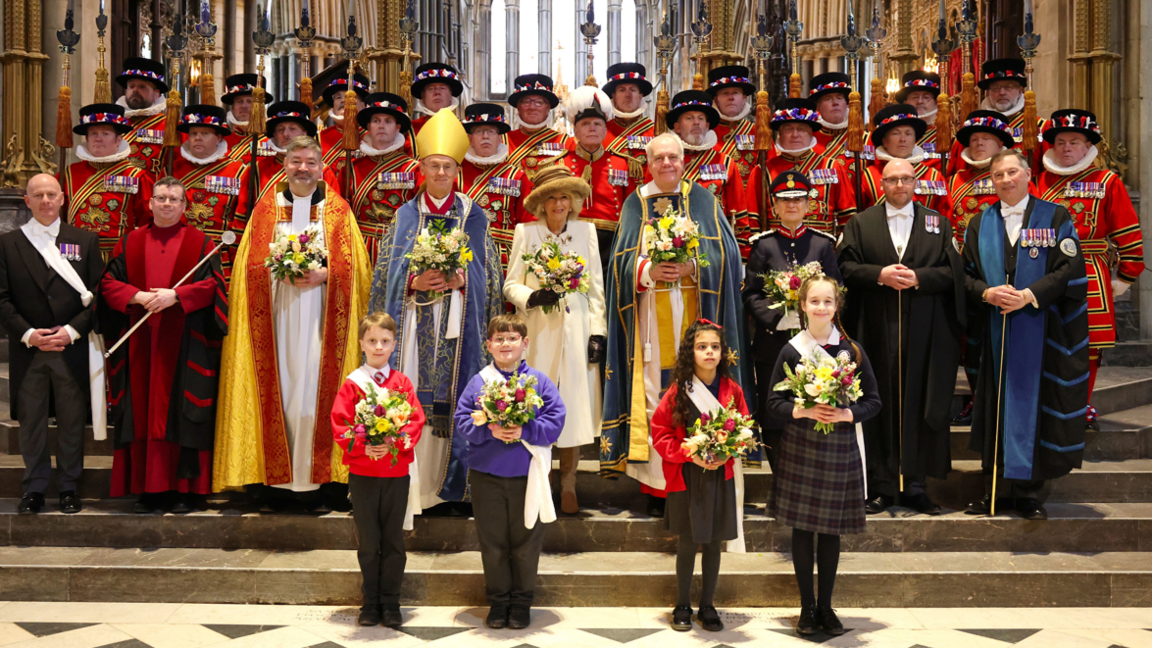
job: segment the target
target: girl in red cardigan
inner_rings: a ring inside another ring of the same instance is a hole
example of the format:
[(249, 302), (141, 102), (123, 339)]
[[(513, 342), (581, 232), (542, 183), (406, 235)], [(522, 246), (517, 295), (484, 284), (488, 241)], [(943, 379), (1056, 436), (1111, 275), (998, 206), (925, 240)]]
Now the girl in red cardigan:
[(724, 626), (713, 603), (718, 580), (723, 541), (737, 539), (741, 512), (737, 507), (732, 458), (709, 463), (697, 458), (690, 458), (682, 448), (687, 429), (700, 418), (702, 412), (711, 413), (733, 400), (740, 413), (747, 415), (748, 411), (742, 391), (737, 383), (729, 377), (728, 350), (720, 333), (721, 327), (707, 320), (698, 320), (689, 327), (682, 339), (672, 377), (672, 384), (664, 395), (652, 418), (651, 427), (654, 447), (662, 458), (668, 493), (664, 527), (680, 536), (676, 565), (678, 585), (678, 600), (673, 612), (672, 629), (680, 631), (690, 630), (692, 612), (689, 595), (698, 544), (702, 548), (702, 584), (697, 619), (705, 631), (721, 631)]
[[(336, 397), (331, 414), (333, 434), (343, 450), (343, 462), (349, 466), (349, 487), (359, 544), (358, 557), (363, 579), (363, 606), (357, 622), (364, 626), (382, 625), (398, 629), (402, 624), (399, 599), (406, 558), (403, 531), (412, 527), (408, 516), (410, 496), (409, 466), (414, 460), (414, 448), (420, 437), (426, 419), (411, 382), (405, 375), (390, 368), (388, 362), (395, 348), (397, 327), (392, 317), (382, 311), (366, 315), (359, 324), (359, 340), (367, 362), (346, 378)], [(355, 417), (355, 407), (365, 396), (370, 384), (376, 389), (404, 393), (413, 411), (403, 430), (411, 440), (410, 447), (399, 448), (393, 465), (389, 445), (366, 445), (363, 439), (343, 437)]]

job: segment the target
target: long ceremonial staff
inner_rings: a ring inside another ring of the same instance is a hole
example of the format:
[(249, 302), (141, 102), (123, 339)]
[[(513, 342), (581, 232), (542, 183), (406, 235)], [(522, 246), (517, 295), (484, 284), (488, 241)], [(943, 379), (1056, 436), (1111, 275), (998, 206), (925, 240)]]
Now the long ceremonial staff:
[[(871, 27), (865, 32), (868, 39), (868, 45), (872, 53), (874, 68), (879, 62), (881, 45), (888, 32), (881, 24), (880, 17), (880, 8), (874, 5), (873, 10)], [(870, 117), (876, 114), (886, 106), (888, 97), (883, 79), (876, 75), (871, 79), (871, 96), (868, 111)], [(871, 132), (873, 128), (870, 119), (865, 125), (866, 131)]]
[(1018, 37), (1018, 44), (1021, 50), (1022, 57), (1025, 61), (1025, 70), (1027, 78), (1027, 88), (1024, 94), (1024, 101), (1021, 148), (1029, 158), (1030, 167), (1034, 169), (1037, 165), (1034, 157), (1039, 147), (1038, 143), (1039, 131), (1035, 93), (1032, 86), (1033, 70), (1033, 60), (1037, 54), (1037, 50), (1041, 40), (1041, 36), (1033, 32), (1032, 0), (1025, 0), (1025, 10), (1024, 33)]
[[(1002, 332), (998, 381), (997, 385), (998, 389), (995, 432), (994, 441), (994, 460), (992, 466), (992, 490), (990, 506), (990, 516), (994, 518), (996, 503), (998, 451), (1000, 443), (1002, 397), (1004, 389), (1003, 381), (1005, 348), (1007, 321), (1007, 313), (1002, 315)], [(1008, 285), (1010, 277), (1006, 275), (1005, 285)]]
[(106, 50), (104, 38), (109, 18), (105, 12), (105, 0), (99, 0), (99, 13), (96, 20), (98, 43), (98, 67), (95, 73), (96, 80), (94, 90), (93, 103), (112, 103), (109, 73), (105, 66), (105, 54)]
[(64, 29), (57, 31), (57, 38), (60, 45), (59, 49), (64, 54), (63, 68), (63, 82), (58, 94), (56, 143), (59, 153), (59, 160), (58, 169), (62, 177), (66, 169), (67, 155), (66, 150), (74, 146), (71, 117), (70, 56), (75, 53), (75, 47), (79, 42), (80, 34), (74, 31), (74, 0), (69, 0), (64, 23)]
[[(203, 258), (183, 277), (172, 287), (173, 290), (184, 284), (202, 266), (225, 246), (235, 244), (237, 236), (234, 231), (228, 230), (221, 235), (221, 242), (207, 255)], [(154, 311), (149, 311), (118, 340), (104, 355), (105, 359), (109, 358), (150, 316), (154, 314)]]
[(300, 101), (308, 107), (310, 121), (313, 102), (312, 81), (310, 75), (311, 41), (316, 37), (316, 29), (310, 25), (309, 6), (308, 0), (303, 0), (301, 9), (300, 26), (294, 32), (301, 50), (302, 68), (302, 79), (300, 83)]
[(802, 81), (800, 70), (798, 52), (798, 42), (803, 31), (804, 23), (798, 20), (797, 0), (790, 0), (789, 7), (789, 19), (783, 23), (790, 45), (790, 55), (792, 72), (789, 78), (789, 98), (800, 98)]
[(660, 65), (661, 87), (657, 95), (657, 103), (654, 118), (654, 134), (659, 135), (667, 131), (666, 117), (669, 110), (670, 100), (670, 95), (668, 91), (668, 69), (675, 47), (675, 38), (672, 33), (671, 15), (665, 9), (664, 18), (661, 25), (661, 33), (654, 38), (654, 44)]
[(345, 51), (348, 62), (348, 76), (347, 91), (345, 95), (343, 130), (343, 147), (346, 157), (346, 168), (348, 172), (344, 177), (344, 195), (352, 196), (352, 186), (354, 153), (359, 147), (359, 136), (357, 120), (357, 94), (354, 88), (354, 76), (363, 39), (357, 35), (356, 17), (352, 12), (354, 0), (350, 0), (347, 32), (347, 36), (341, 41), (341, 46)]
[(756, 120), (755, 143), (757, 154), (757, 162), (760, 172), (760, 181), (758, 189), (760, 211), (759, 218), (762, 232), (768, 228), (769, 197), (768, 192), (770, 182), (767, 165), (768, 154), (773, 144), (770, 125), (771, 113), (769, 94), (766, 89), (766, 62), (771, 59), (774, 39), (768, 32), (768, 20), (765, 8), (762, 4), (762, 9), (759, 14), (756, 29), (756, 35), (750, 40), (758, 61), (759, 89), (756, 98)]
[[(404, 53), (399, 82), (399, 94), (408, 107), (410, 114), (415, 115), (416, 110), (411, 88), (413, 81), (413, 76), (410, 68), (412, 56), (416, 56), (412, 51), (412, 46), (418, 27), (414, 5), (414, 0), (408, 0), (405, 11), (405, 15), (399, 22), (399, 26)], [(414, 144), (414, 136), (410, 135)]]
[(171, 86), (166, 100), (165, 121), (166, 126), (162, 144), (163, 150), (162, 155), (167, 175), (172, 175), (176, 149), (181, 145), (179, 132), (175, 126), (179, 124), (182, 101), (178, 86), (180, 67), (184, 50), (188, 43), (188, 37), (183, 34), (184, 17), (182, 4), (178, 4), (177, 14), (172, 33), (165, 41), (169, 51), (169, 57), (172, 67), (170, 74)]
[(972, 43), (976, 40), (977, 23), (971, 12), (970, 0), (963, 0), (961, 20), (957, 25), (957, 29), (962, 47), (962, 88), (961, 119), (966, 119), (971, 112), (978, 109), (979, 101), (975, 83), (975, 76), (972, 70)]
[(585, 84), (594, 87), (598, 86), (594, 73), (594, 48), (597, 42), (602, 29), (600, 25), (596, 24), (594, 18), (594, 9), (593, 0), (588, 0), (586, 12), (586, 21), (579, 26), (584, 39), (587, 51), (587, 61), (588, 73)]
[[(852, 87), (849, 94), (849, 108), (848, 131), (846, 135), (846, 149), (854, 153), (855, 184), (857, 211), (863, 211), (862, 180), (863, 173), (862, 156), (864, 148), (864, 124), (862, 100), (859, 90), (861, 80), (859, 74), (859, 51), (868, 40), (857, 34), (853, 2), (848, 0), (848, 19), (847, 34), (841, 37), (841, 45), (845, 51)], [(839, 234), (839, 219), (833, 214), (833, 235), (838, 238)]]
[(265, 67), (265, 57), (269, 52), (275, 38), (270, 29), (268, 10), (272, 0), (269, 0), (256, 30), (252, 35), (257, 57), (257, 71), (256, 86), (253, 91), (253, 100), (247, 132), (250, 137), (250, 160), (248, 172), (249, 184), (249, 195), (248, 208), (250, 213), (255, 209), (260, 182), (260, 174), (258, 166), (258, 146), (260, 137), (265, 133), (266, 125), (265, 92), (263, 85), (263, 74)]
[(693, 35), (693, 40), (696, 44), (696, 55), (692, 58), (696, 58), (696, 72), (693, 78), (693, 90), (703, 91), (706, 87), (706, 81), (704, 73), (704, 61), (703, 52), (704, 44), (709, 41), (714, 28), (709, 20), (707, 11), (708, 7), (705, 2), (699, 2), (697, 20), (689, 24)]
[(936, 126), (936, 152), (940, 155), (941, 161), (940, 168), (945, 174), (949, 166), (949, 160), (953, 137), (952, 129), (953, 125), (950, 115), (950, 106), (948, 93), (950, 82), (948, 71), (948, 63), (952, 53), (956, 48), (955, 40), (947, 37), (948, 32), (946, 23), (945, 0), (941, 0), (937, 38), (932, 44), (932, 48), (936, 55), (940, 66), (941, 91), (937, 97), (937, 114), (934, 122)]
[(202, 71), (199, 78), (200, 92), (200, 104), (215, 105), (216, 101), (214, 82), (212, 71), (213, 63), (214, 39), (217, 32), (217, 25), (211, 21), (211, 12), (209, 0), (201, 0), (200, 20), (194, 28), (202, 43), (201, 59), (202, 63)]

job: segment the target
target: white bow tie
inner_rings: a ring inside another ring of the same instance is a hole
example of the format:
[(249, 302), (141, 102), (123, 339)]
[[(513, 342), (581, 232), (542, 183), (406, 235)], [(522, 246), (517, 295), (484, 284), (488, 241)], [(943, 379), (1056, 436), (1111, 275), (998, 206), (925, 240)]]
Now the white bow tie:
[(1024, 209), (1019, 207), (1007, 207), (1002, 210), (1002, 216), (1006, 218), (1016, 216), (1022, 216), (1024, 212)]
[(31, 221), (32, 232), (39, 237), (54, 238), (58, 236), (60, 228), (60, 221), (58, 219), (48, 226), (45, 226), (35, 220)]

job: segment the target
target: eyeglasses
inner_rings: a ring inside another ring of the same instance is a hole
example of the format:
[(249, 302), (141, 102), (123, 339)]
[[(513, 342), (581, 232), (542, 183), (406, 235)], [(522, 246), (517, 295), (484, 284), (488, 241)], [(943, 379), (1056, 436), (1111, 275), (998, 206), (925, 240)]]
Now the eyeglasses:
[(151, 198), (159, 204), (163, 205), (170, 204), (179, 204), (184, 202), (186, 200), (182, 197), (176, 198), (171, 197), (157, 196), (155, 195)]
[(523, 337), (519, 335), (513, 336), (499, 336), (490, 338), (490, 342), (497, 346), (512, 345), (518, 344), (523, 338)]
[(548, 104), (546, 100), (542, 98), (524, 98), (517, 104), (527, 107), (542, 107)]
[(917, 178), (911, 177), (895, 177), (891, 178), (883, 178), (882, 183), (888, 186), (896, 186), (900, 185), (911, 186), (915, 184)]

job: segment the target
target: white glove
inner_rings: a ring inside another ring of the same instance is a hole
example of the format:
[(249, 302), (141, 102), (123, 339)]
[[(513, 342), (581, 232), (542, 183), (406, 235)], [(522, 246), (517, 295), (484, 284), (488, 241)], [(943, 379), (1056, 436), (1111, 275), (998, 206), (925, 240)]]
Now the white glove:
[(776, 331), (786, 331), (801, 328), (799, 316), (798, 312), (790, 312), (780, 319), (776, 327)]
[(1123, 295), (1130, 287), (1132, 285), (1119, 279), (1113, 278), (1111, 281), (1113, 292), (1113, 298)]

